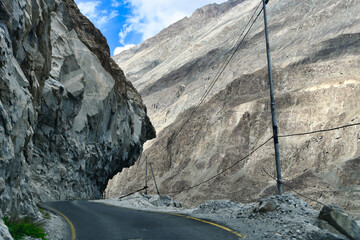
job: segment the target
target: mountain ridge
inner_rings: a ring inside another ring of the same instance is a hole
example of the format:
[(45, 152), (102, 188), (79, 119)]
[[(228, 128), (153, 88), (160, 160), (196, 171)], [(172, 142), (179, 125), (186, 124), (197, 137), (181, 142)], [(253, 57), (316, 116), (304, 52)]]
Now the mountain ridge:
[[(118, 196), (140, 187), (144, 181), (145, 158), (152, 163), (161, 193), (183, 191), (170, 195), (194, 205), (206, 199), (226, 199), (248, 202), (276, 192), (275, 183), (263, 170), (273, 174), (275, 168), (272, 146), (268, 143), (243, 161), (236, 163), (271, 137), (271, 125), (263, 19), (258, 19), (248, 36), (200, 107), (190, 118), (191, 109), (198, 104), (224, 60), (232, 50), (239, 36), (259, 2), (242, 1), (225, 13), (209, 21), (207, 25), (188, 35), (197, 26), (190, 26), (183, 36), (169, 34), (166, 41), (155, 36), (151, 41), (145, 41), (146, 50), (138, 52), (130, 50), (113, 58), (122, 67), (142, 95), (153, 123), (158, 132), (158, 138), (147, 144), (141, 160), (129, 169), (125, 169), (110, 182), (106, 191), (107, 196)], [(279, 130), (282, 135), (332, 128), (360, 122), (358, 99), (359, 87), (359, 40), (360, 18), (355, 12), (360, 9), (360, 4), (352, 0), (342, 2), (310, 0), (295, 2), (273, 0), (268, 5), (270, 43), (274, 75), (274, 84)], [(360, 204), (355, 182), (346, 178), (355, 179), (359, 162), (359, 137), (355, 126), (327, 133), (280, 139), (280, 151), (284, 180), (299, 192), (315, 199), (339, 205), (354, 212)], [(210, 178), (233, 164), (237, 166), (222, 175), (192, 190), (186, 189)], [(181, 129), (168, 152), (168, 141)], [(352, 170), (344, 175), (345, 166), (353, 166)], [(187, 118), (189, 123), (182, 127)]]

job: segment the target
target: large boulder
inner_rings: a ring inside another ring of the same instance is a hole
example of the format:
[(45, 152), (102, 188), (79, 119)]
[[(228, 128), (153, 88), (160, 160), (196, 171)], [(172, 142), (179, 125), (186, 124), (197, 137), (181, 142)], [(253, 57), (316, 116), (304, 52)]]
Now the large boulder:
[(321, 219), (326, 221), (339, 232), (347, 237), (352, 240), (360, 240), (360, 229), (355, 220), (350, 217), (342, 211), (339, 207), (332, 205), (328, 206), (323, 206), (320, 212), (319, 217)]

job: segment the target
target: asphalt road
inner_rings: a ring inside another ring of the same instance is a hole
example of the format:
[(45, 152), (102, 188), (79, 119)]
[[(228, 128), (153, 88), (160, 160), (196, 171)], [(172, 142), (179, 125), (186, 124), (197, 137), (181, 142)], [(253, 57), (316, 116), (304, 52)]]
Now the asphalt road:
[(45, 205), (55, 209), (68, 218), (75, 228), (76, 236), (76, 240), (148, 240), (152, 239), (157, 240), (196, 240), (210, 240), (214, 239), (221, 240), (228, 240), (241, 239), (232, 233), (210, 224), (184, 217), (163, 213), (157, 213), (127, 209), (110, 206), (103, 204), (86, 201), (60, 201), (56, 202), (45, 203)]

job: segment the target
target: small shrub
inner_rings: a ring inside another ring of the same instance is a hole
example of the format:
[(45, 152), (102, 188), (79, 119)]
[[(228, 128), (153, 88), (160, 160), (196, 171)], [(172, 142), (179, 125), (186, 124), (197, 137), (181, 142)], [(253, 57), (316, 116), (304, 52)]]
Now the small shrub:
[(51, 219), (51, 217), (48, 211), (42, 210), (44, 209), (39, 208), (40, 211), (42, 215), (45, 219)]
[(51, 217), (49, 213), (50, 212), (45, 212), (45, 214), (43, 215), (45, 219), (49, 219), (47, 220), (51, 219)]
[(37, 224), (31, 221), (30, 219), (26, 218), (20, 220), (14, 221), (8, 219), (8, 218), (4, 217), (3, 219), (8, 228), (10, 233), (14, 239), (15, 240), (20, 240), (24, 238), (25, 236), (29, 236), (35, 238), (39, 238), (43, 240), (47, 240), (46, 237), (47, 234), (43, 231), (45, 230), (40, 227), (40, 224)]

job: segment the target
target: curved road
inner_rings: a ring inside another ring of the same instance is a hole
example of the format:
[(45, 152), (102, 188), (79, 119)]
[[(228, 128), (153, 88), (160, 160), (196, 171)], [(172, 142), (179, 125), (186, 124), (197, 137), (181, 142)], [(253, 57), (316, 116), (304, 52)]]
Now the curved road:
[(60, 201), (45, 203), (44, 205), (51, 207), (67, 217), (74, 226), (77, 240), (148, 240), (152, 239), (157, 240), (185, 240), (190, 239), (203, 240), (230, 240), (241, 239), (235, 234), (210, 224), (180, 216), (163, 213), (156, 213), (122, 208), (86, 201)]

